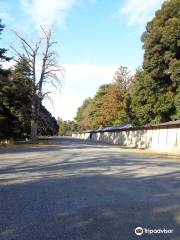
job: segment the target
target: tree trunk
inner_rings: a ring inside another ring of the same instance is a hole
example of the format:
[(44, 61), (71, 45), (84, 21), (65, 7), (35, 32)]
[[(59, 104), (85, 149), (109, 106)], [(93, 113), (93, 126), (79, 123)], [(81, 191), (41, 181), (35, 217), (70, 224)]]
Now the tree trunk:
[(31, 132), (30, 137), (31, 143), (35, 143), (37, 140), (37, 131), (38, 125), (37, 120), (36, 122), (33, 118), (31, 121)]
[(40, 103), (37, 95), (35, 93), (32, 98), (31, 113), (31, 132), (30, 137), (31, 143), (35, 143), (37, 141), (38, 135), (37, 137), (38, 123), (39, 113)]

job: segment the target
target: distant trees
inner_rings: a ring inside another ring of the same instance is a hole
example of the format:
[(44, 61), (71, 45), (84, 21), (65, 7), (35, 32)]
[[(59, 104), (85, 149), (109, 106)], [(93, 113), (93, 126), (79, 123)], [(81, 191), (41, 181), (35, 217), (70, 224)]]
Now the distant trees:
[(58, 122), (59, 126), (59, 135), (62, 136), (68, 136), (72, 135), (72, 133), (77, 131), (78, 130), (77, 127), (77, 123), (74, 121), (69, 121), (71, 120), (65, 121), (64, 121), (61, 119), (60, 118)]
[(128, 123), (128, 117), (125, 110), (127, 105), (125, 100), (126, 94), (132, 82), (133, 78), (131, 73), (129, 69), (124, 66), (120, 66), (113, 76), (113, 82), (109, 84), (105, 84), (99, 87), (99, 88), (95, 95), (92, 99), (90, 98), (86, 99), (83, 103), (78, 109), (77, 114), (75, 119), (77, 122), (79, 132), (86, 129), (91, 129), (110, 126), (115, 125), (120, 125)]
[(125, 98), (126, 94), (133, 79), (132, 75), (129, 69), (124, 66), (120, 66), (113, 76), (113, 82), (109, 84), (105, 84), (100, 86), (93, 98), (89, 98), (85, 99), (82, 105), (78, 108), (75, 120), (76, 120), (77, 126), (78, 131), (84, 131), (82, 130), (92, 129), (110, 126), (120, 124), (127, 124), (127, 116), (125, 110), (125, 104), (126, 106)]
[(102, 126), (102, 119), (100, 115), (100, 110), (103, 104), (105, 96), (106, 96), (108, 87), (110, 85), (106, 84), (101, 86), (100, 86), (98, 90), (92, 100), (91, 104), (91, 108), (89, 114), (90, 127), (93, 128), (103, 127)]
[(123, 92), (119, 86), (115, 84), (109, 84), (106, 94), (104, 97), (103, 102), (99, 110), (99, 122), (102, 127), (105, 127), (114, 125), (118, 118), (118, 114), (119, 112), (123, 107), (123, 96), (124, 98)]
[[(180, 23), (180, 13), (179, 15), (180, 4), (179, 0), (171, 0), (163, 2), (161, 9), (157, 11), (155, 16), (151, 21), (147, 23), (146, 30), (142, 35), (141, 41), (142, 39), (144, 50), (144, 59), (142, 67), (137, 70), (133, 77), (127, 67), (120, 66), (113, 76), (113, 83), (108, 85), (101, 86), (92, 100), (90, 104), (90, 109), (86, 118), (89, 122), (88, 128), (96, 128), (114, 125), (121, 125), (130, 123), (137, 125), (141, 125), (149, 123), (158, 123), (173, 120), (180, 119)], [(84, 107), (81, 105), (81, 116), (83, 116)], [(81, 123), (79, 120), (78, 125), (80, 124), (79, 129), (81, 129)]]
[(100, 86), (94, 97), (92, 99), (90, 98), (86, 99), (83, 103), (78, 109), (77, 114), (75, 119), (77, 123), (78, 129), (80, 131), (84, 130), (115, 125), (115, 124), (120, 123), (118, 124), (124, 123), (124, 118), (122, 118), (122, 114), (121, 113), (124, 107), (124, 90), (121, 89), (119, 84), (113, 83), (109, 84), (108, 84)]
[(90, 115), (92, 108), (92, 99), (90, 98), (88, 98), (84, 100), (82, 106), (81, 106), (78, 108), (75, 120), (76, 120), (77, 126), (79, 126), (79, 129), (77, 130), (81, 131), (84, 130), (89, 129), (91, 128)]
[(113, 125), (122, 125), (126, 124), (131, 121), (129, 120), (131, 119), (129, 115), (128, 114), (130, 110), (129, 105), (129, 91), (131, 84), (132, 86), (134, 76), (133, 75), (131, 71), (125, 66), (120, 66), (113, 76), (113, 82), (118, 88), (119, 89), (121, 98), (119, 102), (119, 107), (117, 110), (117, 116), (114, 122), (113, 121)]
[[(60, 135), (69, 135), (74, 131), (78, 131), (114, 125), (132, 124), (139, 125), (150, 123), (158, 123), (173, 120), (180, 119), (180, 18), (179, 14), (180, 4), (179, 0), (168, 0), (163, 3), (161, 9), (156, 12), (155, 16), (151, 21), (147, 23), (146, 30), (142, 35), (141, 39), (143, 43), (144, 51), (144, 59), (142, 67), (136, 70), (134, 77), (126, 66), (120, 66), (114, 74), (112, 83), (100, 86), (93, 98), (87, 98), (78, 109), (75, 121), (59, 121)], [(22, 52), (18, 52), (17, 49), (14, 49), (18, 56), (16, 65), (13, 71), (5, 71), (2, 67), (2, 61), (8, 61), (9, 59), (6, 55), (6, 49), (0, 47), (0, 139), (4, 136), (20, 136), (23, 132), (23, 136), (31, 134), (32, 142), (36, 140), (37, 134), (52, 134), (58, 131), (57, 122), (46, 109), (42, 106), (42, 100), (49, 93), (44, 91), (43, 85), (47, 82), (54, 85), (59, 82), (58, 75), (61, 69), (56, 62), (56, 53), (51, 49), (54, 43), (51, 39), (51, 31), (46, 31), (42, 28), (43, 34), (43, 38), (39, 40), (33, 45), (16, 33), (21, 44)], [(40, 68), (37, 66), (38, 54), (43, 53), (41, 57), (41, 63)], [(0, 22), (0, 35), (4, 27)], [(39, 50), (44, 46), (43, 51)], [(31, 133), (29, 130), (31, 125)]]

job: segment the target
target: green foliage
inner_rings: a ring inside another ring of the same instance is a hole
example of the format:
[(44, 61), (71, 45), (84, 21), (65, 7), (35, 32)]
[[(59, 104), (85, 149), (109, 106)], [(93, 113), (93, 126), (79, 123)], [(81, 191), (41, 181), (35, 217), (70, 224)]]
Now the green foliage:
[(76, 120), (78, 128), (78, 131), (87, 130), (85, 129), (90, 129), (91, 125), (90, 123), (90, 119), (89, 117), (91, 112), (92, 104), (92, 99), (90, 98), (88, 98), (84, 100), (82, 106), (81, 106), (78, 108), (75, 120)]
[(120, 109), (117, 113), (117, 117), (115, 121), (113, 123), (114, 126), (125, 125), (128, 123), (127, 113), (126, 112), (124, 108), (122, 106), (121, 111)]
[(95, 128), (102, 127), (102, 121), (100, 115), (100, 110), (103, 104), (105, 96), (106, 96), (107, 92), (107, 90), (109, 86), (108, 84), (104, 85), (101, 85), (96, 94), (92, 100), (92, 105), (91, 110), (89, 116), (90, 124), (91, 128)]
[(180, 13), (179, 15), (180, 4), (179, 0), (171, 0), (169, 1), (165, 1), (160, 10), (156, 12), (156, 16), (147, 24), (146, 31), (142, 36), (145, 51), (144, 55), (143, 70), (138, 70), (135, 75), (134, 81), (129, 91), (131, 112), (132, 112), (130, 117), (132, 121), (139, 125), (149, 123), (158, 123), (168, 121), (172, 119), (179, 119), (179, 95), (180, 73), (180, 23)]
[[(169, 80), (169, 69), (171, 62), (175, 59), (179, 59), (180, 55), (180, 38), (179, 40), (180, 32), (180, 24), (179, 26), (180, 17), (178, 13), (178, 9), (179, 1), (173, 1), (169, 1), (164, 3), (161, 9), (153, 20), (148, 24), (147, 31), (145, 34), (147, 38), (144, 38), (144, 50), (145, 48), (144, 61), (143, 66), (145, 71), (147, 71), (154, 78), (161, 78), (162, 82), (165, 82)], [(172, 4), (176, 10), (175, 15), (163, 22), (160, 22), (159, 19), (161, 19), (161, 15), (165, 14), (165, 6), (166, 8)]]
[(90, 129), (110, 126), (119, 123), (123, 124), (127, 122), (126, 112), (123, 112), (124, 100), (124, 94), (123, 90), (119, 87), (119, 84), (114, 83), (112, 84), (108, 84), (100, 86), (100, 87), (93, 98), (89, 98), (84, 101), (81, 107), (78, 108), (77, 114), (75, 119), (77, 123), (78, 128), (78, 132), (79, 131)]
[(95, 95), (92, 99), (88, 97), (78, 109), (77, 114), (75, 119), (78, 127), (78, 131), (81, 131), (89, 129), (95, 129), (103, 127), (106, 127), (114, 125), (122, 125), (128, 123), (128, 116), (125, 109), (129, 108), (128, 104), (125, 100), (126, 95), (128, 94), (127, 91), (133, 79), (128, 68), (123, 66), (120, 66), (113, 77), (113, 83), (100, 86)]
[[(23, 59), (18, 61), (13, 72), (12, 73), (12, 81), (14, 85), (13, 97), (14, 101), (14, 112), (15, 114), (18, 118), (21, 123), (21, 135), (23, 132), (23, 136), (29, 136), (30, 134), (30, 130), (31, 122), (30, 124), (31, 115), (32, 93), (34, 88), (35, 88), (31, 75), (31, 70), (30, 72), (28, 61), (27, 62), (25, 58)], [(46, 108), (41, 104), (40, 105), (38, 124), (38, 131), (39, 135), (53, 135), (58, 134), (58, 125), (56, 120)]]
[(32, 85), (33, 87), (32, 81), (30, 75), (30, 70), (27, 62), (25, 59), (20, 61), (16, 64), (14, 69), (11, 74), (10, 78), (11, 78), (12, 87), (11, 98), (9, 96), (8, 98), (11, 105), (13, 105), (13, 111), (14, 115), (16, 115), (18, 119), (21, 124), (21, 128), (20, 131), (22, 135), (20, 136), (28, 136), (30, 132), (30, 123), (31, 111)]
[(160, 86), (158, 82), (155, 82), (151, 76), (142, 70), (138, 70), (135, 76), (135, 80), (129, 91), (131, 99), (131, 110), (132, 110), (130, 118), (134, 124), (142, 125), (148, 123), (157, 123), (161, 122), (168, 121), (170, 120), (170, 116), (169, 114), (173, 108), (173, 94), (170, 90), (166, 91), (162, 88)]
[[(130, 73), (130, 72), (126, 67), (120, 66), (113, 77), (113, 84), (105, 85), (101, 86), (92, 100), (88, 102), (85, 101), (78, 111), (77, 117), (77, 121), (80, 129), (94, 128), (116, 125), (121, 125), (129, 123), (137, 125), (143, 125), (149, 123), (157, 123), (169, 121), (173, 119), (180, 119), (180, 23), (180, 0), (170, 0), (164, 2), (160, 10), (156, 12), (155, 16), (151, 21), (147, 23), (146, 30), (143, 34), (142, 37), (143, 46), (145, 51), (142, 69), (138, 69), (134, 77)], [(85, 120), (86, 124), (83, 124), (83, 119)]]
[(174, 100), (176, 111), (175, 115), (173, 116), (172, 117), (173, 120), (179, 120), (180, 118), (180, 87), (179, 87), (176, 95)]
[(43, 136), (52, 135), (58, 135), (59, 130), (59, 126), (56, 120), (46, 108), (41, 104), (40, 107), (39, 126), (38, 124), (38, 134)]
[[(149, 123), (158, 123), (173, 120), (180, 119), (180, 23), (180, 0), (168, 0), (163, 3), (161, 9), (156, 12), (155, 16), (151, 21), (147, 23), (146, 30), (142, 35), (142, 39), (144, 50), (144, 59), (142, 69), (138, 69), (133, 78), (126, 66), (120, 66), (113, 77), (113, 83), (100, 86), (100, 87), (93, 98), (87, 98), (78, 109), (75, 121), (59, 121), (59, 135), (71, 135), (71, 132), (115, 125), (123, 125), (129, 123), (137, 125), (143, 125)], [(6, 49), (0, 47), (0, 138), (7, 137), (21, 137), (29, 136), (32, 103), (33, 92), (35, 92), (35, 86), (32, 80), (31, 72), (28, 65), (28, 61), (24, 58), (17, 64), (12, 72), (3, 70), (2, 67), (2, 61), (6, 61), (10, 59), (6, 56)], [(46, 135), (56, 134), (58, 130), (58, 126), (56, 121), (42, 104), (40, 106), (39, 128), (38, 130), (39, 134)], [(0, 35), (4, 28), (0, 20)], [(38, 94), (36, 92), (36, 97), (40, 103), (41, 101)]]
[[(14, 70), (1, 74), (0, 83), (0, 139), (17, 138), (22, 138), (29, 137), (30, 133), (31, 104), (32, 100), (32, 92), (33, 84), (27, 62), (26, 63), (25, 59), (18, 62), (15, 66)], [(45, 107), (41, 105), (40, 110), (39, 127), (38, 131), (40, 135), (53, 135), (58, 133), (58, 126), (56, 120), (51, 115), (45, 108)]]
[(77, 127), (78, 127), (76, 122), (74, 121), (69, 121), (71, 120), (67, 121), (60, 120), (58, 121), (59, 127), (59, 135), (62, 136), (68, 136), (72, 135), (72, 133), (77, 131), (78, 130)]
[[(4, 48), (0, 48), (0, 74), (3, 74), (4, 70), (2, 68), (2, 62), (5, 61), (9, 61), (10, 59), (10, 58), (6, 56), (6, 54), (7, 50)], [(1, 22), (1, 18), (0, 20), (0, 34), (1, 36), (3, 29), (4, 31), (4, 26)]]
[[(11, 83), (9, 79), (9, 76), (10, 72), (6, 70), (2, 69), (2, 64), (4, 61), (8, 61), (10, 59), (5, 55), (7, 51), (7, 50), (3, 48), (0, 48), (0, 138), (3, 139), (7, 137), (10, 137), (12, 131), (16, 132), (15, 131), (17, 123), (17, 118), (11, 113), (9, 105), (9, 101), (8, 97), (11, 93), (10, 88), (11, 90)], [(0, 34), (1, 34), (4, 28), (4, 25), (1, 24), (1, 19), (0, 22)]]

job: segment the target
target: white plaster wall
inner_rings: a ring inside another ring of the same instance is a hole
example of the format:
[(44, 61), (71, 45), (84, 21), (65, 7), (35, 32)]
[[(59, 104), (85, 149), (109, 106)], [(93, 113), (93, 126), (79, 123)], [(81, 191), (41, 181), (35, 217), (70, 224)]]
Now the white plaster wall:
[[(92, 137), (91, 139), (94, 141), (99, 141), (107, 143), (116, 144), (123, 146), (139, 148), (140, 149), (149, 149), (157, 152), (166, 153), (170, 153), (180, 155), (180, 127), (176, 128), (169, 128), (159, 129), (137, 130), (131, 130), (115, 132), (103, 132), (91, 133)], [(90, 139), (90, 134), (90, 133), (75, 133), (71, 137), (82, 139)]]

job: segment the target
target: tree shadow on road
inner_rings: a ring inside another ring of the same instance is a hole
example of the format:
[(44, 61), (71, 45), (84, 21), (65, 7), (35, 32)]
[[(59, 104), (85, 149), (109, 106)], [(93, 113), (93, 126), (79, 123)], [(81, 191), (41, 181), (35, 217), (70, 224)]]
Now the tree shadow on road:
[[(49, 163), (40, 158), (35, 163), (31, 162), (24, 166), (25, 162), (21, 165), (1, 169), (1, 173), (2, 184), (0, 188), (0, 239), (28, 240), (33, 239), (48, 239), (75, 240), (84, 239), (123, 240), (140, 239), (134, 233), (135, 227), (139, 226), (152, 229), (162, 228), (174, 229), (174, 234), (166, 234), (150, 235), (144, 234), (141, 239), (167, 239), (176, 240), (180, 239), (180, 189), (179, 180), (180, 174), (178, 162), (169, 160), (156, 159), (153, 157), (146, 159), (138, 155), (133, 155), (129, 156), (109, 153), (103, 156), (96, 154), (91, 157), (85, 156), (81, 160), (79, 153), (75, 156), (72, 155), (60, 162), (57, 157), (55, 162)], [(170, 172), (164, 170), (170, 166), (172, 167)], [(156, 167), (161, 167), (162, 172), (158, 172)], [(147, 169), (152, 171), (146, 172)]]
[(19, 153), (38, 152), (46, 152), (55, 151), (76, 149), (78, 150), (82, 149), (99, 148), (106, 148), (110, 147), (110, 145), (102, 143), (99, 143), (91, 142), (87, 140), (83, 140), (60, 138), (53, 138), (43, 142), (42, 140), (40, 144), (20, 144), (8, 147), (0, 147), (0, 154), (10, 154)]

